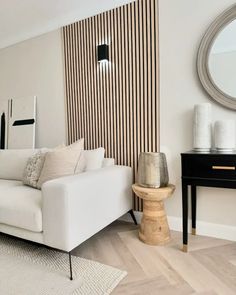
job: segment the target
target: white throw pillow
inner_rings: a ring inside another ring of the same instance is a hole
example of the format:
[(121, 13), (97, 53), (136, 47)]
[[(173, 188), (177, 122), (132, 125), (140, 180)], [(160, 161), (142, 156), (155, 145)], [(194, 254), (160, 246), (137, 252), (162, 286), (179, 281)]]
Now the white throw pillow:
[(23, 173), (29, 158), (39, 150), (33, 149), (10, 149), (8, 150), (0, 150), (0, 179), (17, 180), (18, 180), (22, 181), (23, 177)]
[(105, 150), (104, 148), (100, 147), (100, 148), (92, 150), (84, 150), (81, 156), (81, 158), (76, 168), (76, 173), (80, 173), (84, 171), (88, 171), (102, 168), (104, 158)]
[(72, 175), (75, 173), (76, 167), (77, 165), (84, 147), (84, 139), (82, 139), (71, 145), (64, 148), (61, 148), (47, 153), (45, 159), (43, 167), (37, 185), (38, 188), (41, 188), (42, 184), (50, 180), (65, 176)]
[(110, 167), (115, 165), (115, 159), (113, 158), (104, 158), (103, 161), (102, 165), (103, 169), (105, 167)]

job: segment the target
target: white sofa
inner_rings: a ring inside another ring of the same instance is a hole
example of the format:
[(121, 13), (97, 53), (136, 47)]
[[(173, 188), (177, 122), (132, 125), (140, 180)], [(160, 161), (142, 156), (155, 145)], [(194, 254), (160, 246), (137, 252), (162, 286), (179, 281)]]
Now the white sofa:
[(103, 168), (81, 173), (76, 175), (64, 177), (49, 181), (43, 184), (42, 191), (23, 185), (21, 177), (27, 159), (26, 155), (20, 156), (22, 152), (20, 150), (10, 159), (4, 159), (4, 152), (0, 151), (0, 232), (46, 245), (50, 247), (69, 252), (83, 242), (121, 216), (131, 210), (132, 206), (132, 195), (131, 191), (132, 177), (132, 171), (130, 167), (120, 166), (115, 165), (109, 160), (104, 159)]

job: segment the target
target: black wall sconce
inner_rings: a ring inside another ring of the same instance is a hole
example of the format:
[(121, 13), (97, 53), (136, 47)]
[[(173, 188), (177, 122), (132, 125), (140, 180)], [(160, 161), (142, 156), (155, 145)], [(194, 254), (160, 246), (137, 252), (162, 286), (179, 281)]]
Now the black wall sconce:
[(98, 52), (97, 59), (98, 57), (98, 62), (102, 62), (110, 60), (109, 59), (109, 48), (107, 44), (101, 44), (103, 45), (98, 45)]

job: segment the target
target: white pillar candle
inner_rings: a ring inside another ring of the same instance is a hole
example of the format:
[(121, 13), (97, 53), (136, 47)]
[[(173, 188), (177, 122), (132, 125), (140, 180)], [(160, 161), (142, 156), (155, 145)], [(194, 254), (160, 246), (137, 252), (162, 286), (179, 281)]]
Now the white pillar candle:
[(215, 146), (217, 150), (222, 151), (231, 151), (235, 149), (235, 121), (233, 120), (220, 120), (215, 122), (214, 135), (215, 133)]
[(203, 103), (194, 106), (194, 112), (193, 133), (193, 146), (194, 150), (199, 151), (209, 151), (211, 148), (212, 129), (211, 116), (211, 104), (207, 103)]

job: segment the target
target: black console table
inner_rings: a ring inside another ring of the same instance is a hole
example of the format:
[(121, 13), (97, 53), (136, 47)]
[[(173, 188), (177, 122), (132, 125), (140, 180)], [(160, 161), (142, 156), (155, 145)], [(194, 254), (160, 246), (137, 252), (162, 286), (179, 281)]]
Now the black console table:
[(182, 189), (183, 231), (183, 251), (187, 253), (188, 247), (188, 186), (191, 186), (191, 202), (192, 224), (192, 234), (195, 235), (196, 233), (196, 220), (197, 190), (197, 186), (227, 188), (236, 189), (236, 152), (232, 153), (220, 153), (215, 151), (199, 153), (201, 152), (189, 151), (191, 152), (181, 153), (182, 171)]

